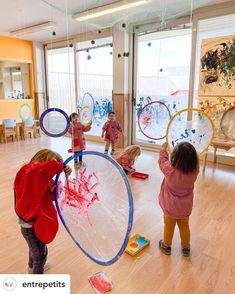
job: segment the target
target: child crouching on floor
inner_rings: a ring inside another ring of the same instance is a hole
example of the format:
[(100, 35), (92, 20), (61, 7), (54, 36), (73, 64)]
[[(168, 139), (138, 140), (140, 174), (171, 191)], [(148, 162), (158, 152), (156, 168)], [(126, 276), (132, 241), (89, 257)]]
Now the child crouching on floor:
[(140, 156), (141, 152), (140, 146), (136, 145), (132, 145), (127, 147), (117, 156), (116, 160), (122, 167), (125, 173), (128, 174), (134, 172), (135, 172), (134, 163), (135, 165), (135, 160)]

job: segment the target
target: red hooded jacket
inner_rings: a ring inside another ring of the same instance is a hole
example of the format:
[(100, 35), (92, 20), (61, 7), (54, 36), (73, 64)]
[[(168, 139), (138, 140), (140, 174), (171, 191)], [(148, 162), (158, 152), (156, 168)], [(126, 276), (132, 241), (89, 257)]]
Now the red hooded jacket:
[(15, 199), (15, 210), (18, 216), (25, 222), (34, 222), (34, 228), (35, 234), (40, 241), (46, 244), (52, 242), (58, 230), (57, 212), (53, 203), (53, 195), (50, 189), (52, 178), (57, 174), (61, 173), (64, 169), (62, 161), (52, 160), (51, 161), (41, 162), (30, 162), (21, 168), (16, 175), (14, 183)]

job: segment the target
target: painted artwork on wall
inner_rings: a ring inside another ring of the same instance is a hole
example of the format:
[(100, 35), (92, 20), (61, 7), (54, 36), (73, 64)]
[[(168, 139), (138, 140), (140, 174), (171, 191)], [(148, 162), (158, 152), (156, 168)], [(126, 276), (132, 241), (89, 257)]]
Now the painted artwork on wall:
[(235, 96), (235, 36), (226, 36), (224, 37), (206, 39), (202, 41), (201, 48), (200, 70), (199, 91), (199, 96), (207, 95), (208, 96)]
[(224, 136), (223, 132), (221, 130), (220, 123), (221, 125), (221, 120), (223, 115), (226, 111), (227, 110), (232, 107), (235, 106), (235, 97), (220, 97), (216, 96), (212, 97), (205, 96), (201, 96), (200, 98), (199, 96), (199, 108), (203, 110), (212, 120), (214, 124), (215, 128), (215, 136), (221, 138), (225, 137)]

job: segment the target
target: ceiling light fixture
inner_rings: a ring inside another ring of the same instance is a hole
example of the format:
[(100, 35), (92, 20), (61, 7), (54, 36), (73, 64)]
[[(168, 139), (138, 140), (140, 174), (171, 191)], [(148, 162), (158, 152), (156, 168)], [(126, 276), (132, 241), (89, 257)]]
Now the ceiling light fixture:
[(10, 32), (10, 35), (13, 36), (18, 36), (33, 33), (49, 29), (54, 28), (56, 27), (56, 23), (51, 21), (47, 21), (49, 22), (41, 23), (39, 24), (26, 27), (13, 31)]
[(79, 13), (79, 12), (74, 14), (72, 17), (78, 21), (83, 21), (113, 13), (117, 12), (131, 8), (137, 7), (148, 3), (152, 1), (150, 0), (124, 0), (116, 2), (106, 5), (102, 6)]

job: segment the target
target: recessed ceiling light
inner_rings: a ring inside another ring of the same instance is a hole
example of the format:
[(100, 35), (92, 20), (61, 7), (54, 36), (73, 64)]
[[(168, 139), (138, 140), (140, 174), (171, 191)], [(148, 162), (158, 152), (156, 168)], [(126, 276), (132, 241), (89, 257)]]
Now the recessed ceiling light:
[(13, 36), (18, 36), (33, 33), (38, 32), (40, 31), (49, 29), (54, 28), (56, 27), (56, 23), (51, 21), (47, 21), (49, 22), (41, 23), (39, 24), (26, 27), (24, 27), (20, 29), (13, 31), (10, 32), (10, 35)]
[(151, 0), (124, 0), (102, 6), (79, 13), (79, 12), (74, 14), (72, 17), (78, 21), (83, 21), (94, 18), (117, 12), (128, 9), (140, 6), (151, 2)]

